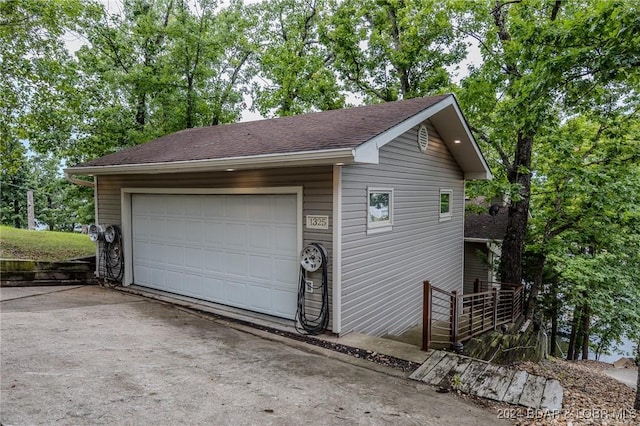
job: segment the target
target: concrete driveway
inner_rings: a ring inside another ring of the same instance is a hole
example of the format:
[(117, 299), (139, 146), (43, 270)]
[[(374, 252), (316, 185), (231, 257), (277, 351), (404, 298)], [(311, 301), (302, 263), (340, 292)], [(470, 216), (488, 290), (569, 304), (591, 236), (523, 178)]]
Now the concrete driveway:
[(345, 424), (487, 425), (500, 423), (493, 414), (450, 394), (439, 394), (431, 387), (335, 359), (301, 343), (276, 341), (236, 329), (222, 322), (163, 303), (101, 287), (86, 286), (73, 288), (1, 289), (1, 367), (0, 422), (4, 425), (45, 424), (151, 424), (155, 425), (200, 424), (318, 425)]

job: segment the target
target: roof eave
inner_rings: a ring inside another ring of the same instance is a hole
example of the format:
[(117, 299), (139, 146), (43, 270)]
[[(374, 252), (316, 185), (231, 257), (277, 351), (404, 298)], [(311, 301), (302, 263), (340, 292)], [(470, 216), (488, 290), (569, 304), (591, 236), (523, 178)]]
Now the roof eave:
[(321, 165), (346, 164), (354, 163), (355, 153), (351, 147), (331, 150), (296, 152), (281, 154), (272, 154), (214, 159), (167, 162), (131, 164), (125, 164), (98, 166), (84, 166), (72, 167), (65, 169), (65, 173), (77, 175), (111, 175), (134, 174), (148, 174), (221, 171), (254, 169), (261, 168), (290, 167), (315, 166)]
[(490, 243), (502, 243), (503, 239), (493, 238), (489, 238), (469, 237), (465, 237), (464, 240), (466, 242)]

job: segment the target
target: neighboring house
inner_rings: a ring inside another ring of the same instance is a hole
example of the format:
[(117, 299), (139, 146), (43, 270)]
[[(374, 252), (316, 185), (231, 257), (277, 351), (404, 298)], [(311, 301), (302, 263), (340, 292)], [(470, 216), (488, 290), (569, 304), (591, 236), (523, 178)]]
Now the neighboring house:
[(498, 204), (485, 203), (484, 200), (469, 200), (466, 204), (474, 204), (482, 209), (482, 213), (479, 214), (472, 210), (465, 218), (464, 245), (465, 249), (464, 256), (464, 294), (476, 292), (474, 285), (476, 280), (487, 282), (498, 282), (497, 269), (500, 261), (502, 241), (505, 235), (508, 218), (508, 207)]
[[(217, 303), (226, 309), (239, 309), (292, 321), (296, 315), (301, 249), (312, 242), (319, 242), (328, 250), (329, 329), (338, 335), (354, 331), (377, 335), (400, 333), (422, 321), (422, 281), (427, 279), (444, 290), (463, 290), (464, 180), (491, 178), (491, 174), (453, 96), (447, 95), (235, 124), (189, 129), (67, 169), (67, 175), (94, 175), (97, 223), (121, 226), (125, 266), (122, 284), (145, 287)], [(322, 294), (314, 292), (305, 306), (308, 312), (317, 312)], [(307, 275), (317, 285), (322, 279), (319, 271)]]

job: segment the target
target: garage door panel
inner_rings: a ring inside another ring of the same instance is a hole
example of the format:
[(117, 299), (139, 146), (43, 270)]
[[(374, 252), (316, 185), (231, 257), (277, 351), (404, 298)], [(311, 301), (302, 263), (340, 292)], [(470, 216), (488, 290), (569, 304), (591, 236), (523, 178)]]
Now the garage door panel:
[(297, 299), (298, 264), (297, 243), (297, 196), (292, 194), (272, 195), (185, 195), (132, 194), (133, 271), (135, 283), (162, 290), (287, 318), (294, 318)]
[(254, 225), (248, 225), (248, 247), (252, 250), (266, 250), (270, 249), (272, 245), (271, 234), (271, 228), (263, 224), (258, 224)]
[(245, 219), (247, 211), (247, 205), (248, 205), (246, 196), (224, 196), (224, 217), (231, 219)]
[(204, 288), (204, 283), (200, 275), (187, 274), (183, 274), (184, 291), (186, 295), (197, 298), (203, 294)]
[(249, 266), (248, 275), (252, 278), (257, 279), (270, 280), (271, 278), (271, 274), (272, 260), (269, 256), (264, 256), (250, 255), (248, 265)]
[(247, 299), (247, 285), (245, 282), (241, 282), (234, 280), (225, 280), (226, 294), (228, 300), (232, 305), (243, 308), (248, 308)]
[(225, 229), (225, 234), (226, 246), (230, 248), (238, 248), (245, 249), (247, 246), (247, 234), (246, 224), (228, 223)]
[(289, 226), (280, 226), (274, 225), (272, 229), (274, 233), (273, 244), (273, 248), (281, 252), (285, 253), (289, 253), (291, 247), (295, 242), (297, 238), (297, 231), (295, 227)]
[(203, 284), (203, 299), (212, 301), (222, 303), (226, 300), (224, 279), (218, 279), (204, 276), (202, 280)]
[(191, 218), (201, 218), (203, 209), (203, 201), (202, 197), (186, 197), (182, 205), (184, 209), (184, 216)]
[(283, 195), (273, 197), (274, 201), (272, 205), (272, 219), (277, 219), (285, 222), (292, 223), (296, 223), (297, 207), (297, 203), (296, 199)]
[(205, 197), (203, 200), (203, 217), (211, 219), (219, 219), (224, 218), (224, 204), (219, 201), (219, 197), (211, 198), (213, 197)]
[(208, 246), (215, 247), (221, 247), (224, 243), (224, 226), (223, 222), (206, 220), (201, 224), (201, 232), (204, 238), (204, 244)]
[(278, 290), (272, 292), (272, 308), (277, 314), (275, 315), (286, 317), (289, 310), (291, 306), (297, 306), (297, 295), (292, 293), (288, 291), (276, 291)]
[(250, 221), (263, 221), (266, 219), (271, 219), (272, 215), (272, 210), (273, 198), (262, 197), (260, 198), (251, 200), (251, 202), (246, 210), (246, 218)]
[(166, 256), (166, 264), (174, 266), (184, 266), (184, 247), (178, 246), (168, 245), (164, 247), (164, 251)]
[(247, 277), (247, 256), (245, 253), (231, 252), (226, 252), (226, 273), (232, 275), (242, 277)]
[(208, 249), (206, 248), (204, 258), (205, 256), (205, 262), (204, 268), (206, 271), (213, 272), (221, 274), (225, 272), (225, 252)]
[(297, 282), (298, 275), (299, 271), (299, 266), (298, 259), (284, 258), (272, 258), (271, 276), (273, 281), (281, 283), (289, 283), (291, 280), (291, 276), (296, 276), (295, 281)]
[(196, 244), (200, 245), (203, 241), (203, 232), (205, 228), (203, 224), (202, 220), (192, 220), (184, 222), (184, 240), (189, 244)]

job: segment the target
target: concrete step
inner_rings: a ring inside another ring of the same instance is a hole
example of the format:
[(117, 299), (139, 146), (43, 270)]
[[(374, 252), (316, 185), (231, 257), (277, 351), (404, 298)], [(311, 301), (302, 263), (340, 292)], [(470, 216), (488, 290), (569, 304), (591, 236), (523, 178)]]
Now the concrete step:
[(429, 358), (417, 369), (411, 374), (410, 379), (417, 380), (454, 391), (458, 391), (480, 397), (536, 409), (555, 411), (562, 409), (563, 389), (557, 380), (547, 378), (530, 374), (524, 371), (497, 365), (453, 353), (435, 350), (431, 352)]

